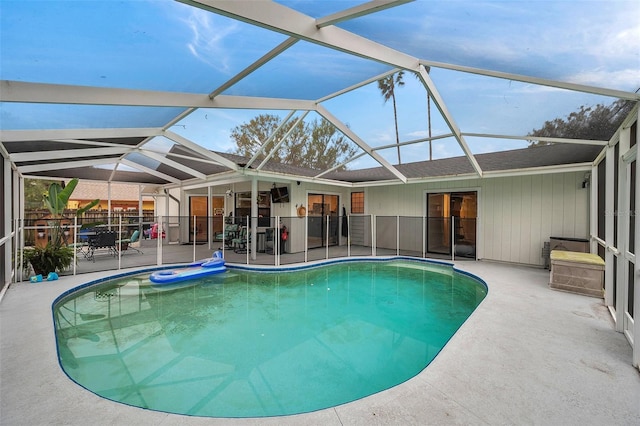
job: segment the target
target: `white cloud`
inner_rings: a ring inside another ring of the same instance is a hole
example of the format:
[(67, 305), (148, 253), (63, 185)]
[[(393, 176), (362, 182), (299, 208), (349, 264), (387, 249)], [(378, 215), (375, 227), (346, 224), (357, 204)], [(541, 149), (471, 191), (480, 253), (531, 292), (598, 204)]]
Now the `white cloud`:
[[(406, 133), (407, 136), (412, 139), (416, 139), (427, 138), (428, 136), (428, 130), (420, 130), (418, 131), (417, 131)], [(433, 135), (433, 130), (432, 133)]]
[(233, 21), (229, 24), (225, 21), (213, 14), (193, 7), (189, 14), (181, 20), (191, 29), (192, 36), (191, 40), (187, 45), (188, 50), (199, 60), (222, 72), (230, 72), (229, 65), (231, 54), (225, 49), (229, 36), (235, 33), (238, 29), (238, 24)]
[(626, 69), (611, 71), (602, 68), (589, 71), (583, 71), (568, 78), (573, 82), (584, 84), (607, 87), (632, 88), (636, 88), (640, 87), (640, 67), (635, 69)]

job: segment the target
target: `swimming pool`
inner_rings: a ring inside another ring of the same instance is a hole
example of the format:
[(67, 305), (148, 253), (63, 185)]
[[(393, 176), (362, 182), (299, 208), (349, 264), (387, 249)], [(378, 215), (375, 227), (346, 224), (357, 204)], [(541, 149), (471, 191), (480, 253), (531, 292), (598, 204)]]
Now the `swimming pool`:
[(426, 367), (487, 294), (486, 286), (480, 280), (444, 265), (408, 260), (341, 261), (319, 266), (272, 271), (232, 268), (224, 273), (179, 286), (155, 287), (148, 279), (148, 274), (126, 276), (87, 285), (63, 294), (54, 304), (53, 310), (60, 365), (72, 380), (100, 396), (127, 404), (160, 411), (207, 417), (261, 417), (309, 412), (349, 402), (387, 389), (410, 379)]

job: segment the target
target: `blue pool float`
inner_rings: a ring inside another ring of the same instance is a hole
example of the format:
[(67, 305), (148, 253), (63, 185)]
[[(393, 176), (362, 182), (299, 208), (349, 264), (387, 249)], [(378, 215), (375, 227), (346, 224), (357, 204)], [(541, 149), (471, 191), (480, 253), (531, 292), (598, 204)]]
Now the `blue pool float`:
[(203, 259), (192, 263), (187, 267), (179, 269), (157, 271), (152, 273), (150, 276), (150, 281), (157, 284), (169, 284), (202, 277), (215, 274), (220, 274), (226, 270), (225, 262), (220, 251), (215, 251), (212, 258)]

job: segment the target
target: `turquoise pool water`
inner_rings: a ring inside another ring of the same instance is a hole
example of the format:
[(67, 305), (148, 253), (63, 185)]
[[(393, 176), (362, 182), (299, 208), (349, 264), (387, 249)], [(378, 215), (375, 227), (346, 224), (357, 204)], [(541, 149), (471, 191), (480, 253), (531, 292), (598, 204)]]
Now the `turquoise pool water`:
[(197, 416), (222, 417), (250, 417), (275, 416), (314, 411), (352, 401), (397, 385), (413, 377), (427, 366), (486, 295), (486, 286), (470, 276), (454, 272), (451, 267), (397, 260), (383, 261), (341, 262), (320, 267), (283, 272), (267, 272), (235, 269), (182, 286), (154, 287), (146, 274), (124, 277), (81, 288), (59, 298), (53, 308), (60, 365), (72, 380), (100, 396), (127, 404), (154, 410)]

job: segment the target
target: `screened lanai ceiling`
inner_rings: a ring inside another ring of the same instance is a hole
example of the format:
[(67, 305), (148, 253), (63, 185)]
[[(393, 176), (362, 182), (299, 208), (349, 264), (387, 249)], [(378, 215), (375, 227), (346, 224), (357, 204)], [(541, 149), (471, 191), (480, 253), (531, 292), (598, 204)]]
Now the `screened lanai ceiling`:
[[(508, 152), (528, 147), (531, 131), (542, 127), (545, 121), (566, 117), (583, 106), (608, 105), (619, 99), (640, 100), (640, 2), (634, 1), (266, 1), (6, 1), (0, 2), (0, 148), (24, 177), (72, 178), (161, 185), (212, 183), (253, 176), (265, 179), (289, 178), (347, 185), (379, 181), (395, 183), (460, 173), (485, 177), (500, 169), (495, 162), (529, 156), (520, 154), (486, 157), (491, 152)], [(236, 156), (233, 131), (260, 114), (275, 115), (281, 124), (327, 119), (349, 142), (354, 154), (340, 160), (334, 169), (314, 170), (269, 162), (283, 141), (267, 136), (257, 140), (258, 150), (249, 157)], [(563, 154), (569, 163), (591, 159), (608, 140), (572, 140), (560, 138), (537, 139), (571, 145)], [(395, 99), (385, 101), (377, 80), (404, 71), (403, 82), (394, 88)], [(522, 167), (545, 166), (535, 161)]]

